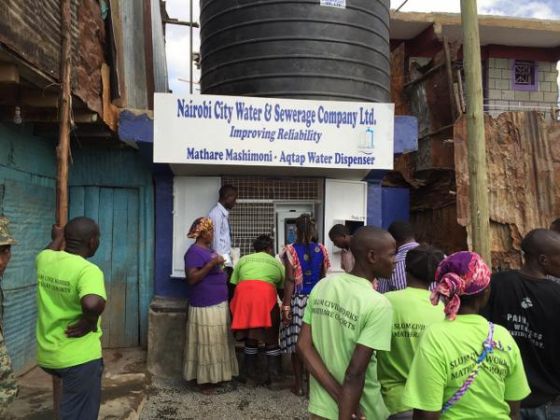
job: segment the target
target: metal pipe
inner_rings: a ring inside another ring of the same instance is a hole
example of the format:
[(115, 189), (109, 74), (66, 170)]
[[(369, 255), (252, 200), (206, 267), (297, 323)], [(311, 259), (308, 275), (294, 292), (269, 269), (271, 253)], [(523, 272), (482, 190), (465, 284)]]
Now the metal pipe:
[[(193, 25), (189, 25), (190, 38), (189, 60), (190, 80), (190, 94), (193, 94)], [(189, 0), (190, 14), (190, 22), (193, 22), (193, 0)]]

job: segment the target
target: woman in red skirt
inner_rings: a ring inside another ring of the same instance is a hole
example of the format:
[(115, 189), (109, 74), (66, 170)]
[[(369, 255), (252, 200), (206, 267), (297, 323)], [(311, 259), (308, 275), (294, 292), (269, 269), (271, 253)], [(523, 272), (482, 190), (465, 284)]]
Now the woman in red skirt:
[(244, 365), (242, 373), (242, 379), (255, 378), (255, 371), (259, 342), (264, 342), (267, 362), (267, 374), (266, 383), (270, 384), (274, 378), (279, 378), (281, 367), (281, 352), (279, 346), (280, 313), (278, 303), (278, 290), (282, 289), (284, 281), (284, 265), (273, 256), (273, 241), (270, 236), (261, 235), (253, 243), (255, 253), (242, 257), (234, 268), (230, 282), (236, 286), (230, 308), (233, 316), (232, 329), (236, 338), (241, 341), (245, 341), (244, 354)]

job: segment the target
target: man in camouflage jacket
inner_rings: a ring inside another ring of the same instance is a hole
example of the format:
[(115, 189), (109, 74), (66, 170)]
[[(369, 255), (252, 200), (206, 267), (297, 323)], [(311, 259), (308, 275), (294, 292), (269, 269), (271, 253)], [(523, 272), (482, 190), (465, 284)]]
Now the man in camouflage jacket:
[[(13, 373), (10, 360), (3, 336), (3, 319), (0, 314), (0, 418), (4, 418), (5, 413), (10, 402), (14, 400), (18, 392), (16, 380)], [(9, 221), (6, 217), (0, 216), (0, 281), (2, 278), (5, 270), (11, 257), (11, 245), (16, 243), (10, 234), (8, 228)], [(4, 315), (2, 310), (1, 314)]]

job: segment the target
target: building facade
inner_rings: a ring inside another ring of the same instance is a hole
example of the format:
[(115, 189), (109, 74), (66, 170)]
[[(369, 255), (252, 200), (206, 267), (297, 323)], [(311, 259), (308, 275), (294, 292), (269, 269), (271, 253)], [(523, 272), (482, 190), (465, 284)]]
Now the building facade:
[[(117, 129), (118, 117), (123, 108), (149, 108), (156, 89), (167, 91), (166, 65), (160, 54), (164, 50), (159, 1), (141, 0), (126, 2), (71, 1), (72, 77), (72, 102), (71, 161), (69, 179), (69, 217), (88, 215), (99, 223), (101, 231), (101, 247), (93, 259), (104, 271), (109, 302), (103, 323), (105, 347), (125, 347), (145, 344), (147, 337), (147, 309), (153, 293), (153, 253), (154, 211), (151, 157), (145, 156), (139, 148), (120, 141)], [(60, 15), (60, 1), (42, 2), (41, 10), (33, 10), (34, 2), (22, 2), (21, 7), (5, 1), (0, 7), (0, 83), (2, 120), (0, 124), (0, 213), (11, 219), (11, 229), (18, 242), (13, 249), (13, 258), (0, 285), (3, 294), (2, 313), (6, 343), (16, 372), (24, 372), (35, 365), (35, 256), (50, 240), (50, 229), (55, 220), (58, 124), (58, 104), (62, 31)]]
[[(558, 61), (560, 57), (560, 23), (555, 21), (489, 16), (479, 16), (487, 154), (489, 181), (493, 263), (495, 269), (516, 268), (520, 262), (520, 239), (531, 229), (548, 225), (560, 212), (555, 183), (550, 181), (557, 174), (558, 114)], [(419, 151), (398, 157), (395, 162), (395, 170), (383, 178), (383, 185), (408, 187), (411, 195), (411, 217), (420, 239), (434, 244), (449, 252), (465, 249), (469, 246), (468, 173), (466, 165), (466, 130), (464, 122), (466, 107), (461, 24), (460, 15), (439, 13), (397, 13), (391, 14), (392, 78), (392, 93), (398, 114), (416, 115), (419, 122)], [(539, 191), (539, 199), (532, 199), (534, 191)]]

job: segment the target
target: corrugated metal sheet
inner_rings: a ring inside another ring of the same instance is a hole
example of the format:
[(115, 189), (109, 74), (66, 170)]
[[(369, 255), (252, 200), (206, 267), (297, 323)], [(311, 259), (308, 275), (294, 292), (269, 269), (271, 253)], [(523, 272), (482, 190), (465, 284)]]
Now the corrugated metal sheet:
[(444, 141), (452, 137), (453, 112), (450, 100), (449, 86), (444, 54), (440, 51), (427, 67), (418, 67), (416, 71), (410, 71), (415, 75), (411, 78), (419, 81), (408, 86), (406, 90), (410, 103), (410, 111), (418, 118), (419, 126), (419, 147), (417, 155), (416, 170), (423, 170), (437, 168), (453, 168), (453, 146)]
[(101, 74), (102, 66), (105, 62), (104, 56), (104, 52), (106, 40), (105, 31), (105, 25), (101, 15), (99, 3), (97, 0), (82, 0), (78, 12), (78, 27), (79, 31), (78, 46), (80, 52), (78, 56), (79, 61), (75, 62), (73, 92), (82, 99), (90, 109), (95, 111), (103, 116), (102, 95), (102, 78)]
[(55, 204), (54, 191), (56, 171), (55, 143), (43, 138), (34, 137), (31, 128), (24, 124), (20, 126), (0, 124), (0, 201), (0, 213), (11, 218), (11, 229), (18, 243), (12, 248), (12, 259), (0, 284), (5, 296), (3, 308), (7, 347), (13, 359), (15, 369), (19, 374), (35, 363), (35, 276), (34, 263), (36, 253), (46, 245), (50, 237), (50, 227), (54, 220), (54, 208)]
[[(548, 227), (551, 221), (560, 215), (560, 124), (543, 119), (542, 115), (536, 112), (509, 112), (501, 115), (496, 119), (486, 115), (485, 122), (489, 188), (493, 267), (498, 268), (517, 268), (520, 263), (520, 243), (523, 236), (534, 228)], [(457, 187), (458, 220), (461, 225), (468, 226), (469, 214), (467, 155), (466, 142), (466, 119), (460, 119), (455, 126), (455, 156)]]
[[(412, 64), (408, 64), (408, 59), (413, 57), (405, 57), (402, 45), (392, 51), (392, 96), (398, 109), (407, 110), (418, 118), (419, 128), (418, 151), (396, 157), (395, 170), (383, 179), (383, 186), (408, 186), (411, 190), (411, 219), (419, 240), (434, 244), (447, 252), (466, 248), (466, 233), (464, 227), (457, 224), (453, 151), (453, 143), (445, 140), (452, 139), (453, 123), (453, 105), (451, 99), (449, 77), (449, 68), (457, 53), (457, 46), (451, 46), (450, 61), (446, 57), (444, 51), (440, 51), (424, 66), (413, 60)], [(406, 82), (404, 74), (409, 78)], [(404, 66), (409, 65), (408, 71)]]
[[(156, 92), (169, 92), (168, 79), (164, 32), (161, 13), (160, 0), (150, 0), (151, 2), (152, 35), (153, 51), (154, 86)], [(188, 56), (184, 59), (188, 60)]]
[(391, 99), (395, 106), (395, 115), (410, 115), (408, 102), (404, 93), (404, 86), (406, 82), (406, 65), (405, 44), (403, 42), (391, 52)]
[[(60, 0), (5, 0), (0, 3), (0, 42), (41, 72), (55, 79), (60, 80), (61, 21), (60, 16)], [(102, 92), (101, 75), (101, 65), (105, 62), (104, 55), (105, 31), (98, 0), (72, 0), (72, 51), (73, 71), (72, 80), (74, 93), (87, 104), (91, 110), (102, 113), (101, 96)]]
[(433, 245), (439, 248), (448, 254), (454, 252), (467, 249), (466, 229), (457, 223), (457, 206), (454, 204), (442, 208), (419, 210), (411, 212), (411, 222), (415, 228), (416, 238), (419, 242), (425, 242)]
[(123, 49), (119, 54), (123, 54), (124, 76), (126, 88), (126, 106), (130, 108), (143, 109), (148, 109), (147, 92), (146, 67), (145, 44), (145, 32), (143, 10), (143, 0), (130, 0), (117, 2), (120, 9)]
[[(60, 71), (61, 22), (60, 15), (60, 0), (3, 0), (0, 4), (0, 41), (39, 70), (53, 77), (58, 80)], [(72, 30), (74, 62), (78, 62), (79, 53), (78, 44), (79, 32), (77, 22), (79, 0), (72, 0), (72, 17), (74, 24)]]
[(5, 181), (4, 186), (3, 213), (11, 220), (11, 230), (19, 245), (14, 246), (13, 255), (2, 285), (4, 293), (4, 327), (6, 340), (15, 370), (20, 372), (35, 364), (36, 277), (34, 263), (37, 253), (44, 248), (50, 236), (50, 224), (45, 222), (53, 219), (55, 207), (55, 189), (30, 183), (13, 181)]

